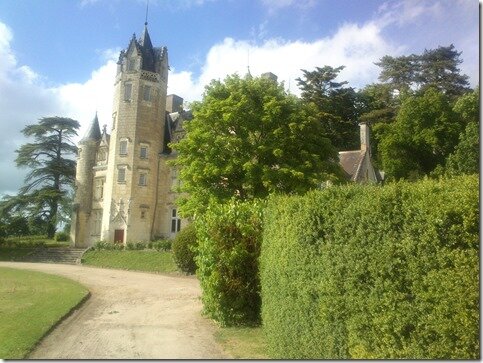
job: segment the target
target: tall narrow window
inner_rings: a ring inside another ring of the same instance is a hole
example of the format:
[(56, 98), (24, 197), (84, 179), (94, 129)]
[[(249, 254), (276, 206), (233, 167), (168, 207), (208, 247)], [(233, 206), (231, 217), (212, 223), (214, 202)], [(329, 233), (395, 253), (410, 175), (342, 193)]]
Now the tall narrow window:
[(117, 178), (118, 183), (125, 183), (126, 179), (126, 169), (124, 168), (119, 168), (118, 171), (118, 180)]
[(141, 146), (140, 151), (140, 158), (143, 159), (147, 159), (148, 153), (147, 147), (145, 146)]
[(114, 112), (112, 115), (112, 129), (115, 129), (116, 127), (116, 122), (117, 112)]
[(172, 209), (171, 228), (171, 233), (176, 233), (180, 231), (181, 227), (181, 220), (177, 214), (177, 209)]
[(146, 101), (151, 101), (151, 86), (145, 85), (143, 88), (143, 100)]
[(127, 144), (128, 144), (127, 140), (121, 140), (119, 145), (119, 151), (120, 155), (127, 155)]
[(103, 198), (104, 179), (105, 178), (96, 178), (95, 181), (95, 199), (98, 200), (102, 200)]
[(126, 101), (130, 101), (132, 96), (132, 84), (130, 83), (125, 83), (124, 94), (124, 100)]
[(98, 209), (93, 211), (93, 224), (92, 228), (91, 235), (99, 235), (101, 234), (102, 214), (102, 209)]
[(139, 178), (139, 185), (142, 186), (146, 186), (147, 184), (147, 174), (145, 173), (140, 173)]

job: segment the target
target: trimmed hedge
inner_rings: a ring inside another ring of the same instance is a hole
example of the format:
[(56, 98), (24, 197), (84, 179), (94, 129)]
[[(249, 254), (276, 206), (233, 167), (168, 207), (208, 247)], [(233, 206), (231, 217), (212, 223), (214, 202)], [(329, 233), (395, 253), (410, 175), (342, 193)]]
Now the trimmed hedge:
[(195, 226), (194, 224), (190, 224), (182, 229), (176, 236), (172, 244), (173, 257), (175, 262), (179, 269), (187, 274), (194, 274), (196, 271), (196, 265), (195, 260), (197, 244), (197, 239)]
[(202, 298), (204, 313), (218, 322), (223, 326), (256, 325), (260, 323), (260, 311), (261, 303), (258, 261), (262, 234), (262, 214), (264, 203), (259, 201), (245, 202), (232, 201), (225, 204), (212, 204), (208, 206), (206, 213), (196, 220), (196, 227), (199, 246), (196, 261), (198, 267), (197, 272), (202, 290)]
[(271, 197), (266, 212), (261, 258), (262, 318), (271, 356), (276, 358), (363, 359), (401, 358), (422, 359), (479, 359), (479, 184), (477, 175), (440, 181), (426, 180), (412, 184), (401, 182), (382, 187), (357, 185), (331, 188), (303, 196)]

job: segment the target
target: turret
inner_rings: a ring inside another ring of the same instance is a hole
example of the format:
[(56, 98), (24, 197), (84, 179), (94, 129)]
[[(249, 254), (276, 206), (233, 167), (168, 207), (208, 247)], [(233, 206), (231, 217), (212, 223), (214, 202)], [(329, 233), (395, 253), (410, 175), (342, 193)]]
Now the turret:
[(126, 50), (121, 51), (118, 63), (118, 71), (115, 82), (112, 127), (105, 187), (105, 197), (103, 201), (102, 239), (109, 242), (144, 241), (151, 239), (151, 229), (155, 216), (159, 164), (158, 156), (162, 149), (165, 121), (166, 99), (168, 71), (168, 60), (166, 47), (153, 47), (146, 24), (139, 40), (133, 35)]
[(95, 166), (97, 149), (101, 136), (97, 114), (92, 121), (90, 126), (86, 133), (79, 143), (76, 170), (75, 194), (72, 223), (71, 228), (71, 241), (76, 246), (81, 247), (86, 245), (86, 231), (88, 224), (88, 219), (91, 213), (92, 195), (93, 166)]

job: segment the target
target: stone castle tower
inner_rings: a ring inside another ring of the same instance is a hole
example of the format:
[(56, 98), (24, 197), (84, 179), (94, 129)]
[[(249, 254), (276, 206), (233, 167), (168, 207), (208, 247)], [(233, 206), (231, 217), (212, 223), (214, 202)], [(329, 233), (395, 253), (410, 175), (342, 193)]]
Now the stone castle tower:
[(167, 47), (153, 47), (146, 24), (140, 39), (133, 35), (128, 47), (120, 53), (115, 81), (111, 135), (107, 134), (106, 126), (101, 133), (97, 115), (79, 145), (76, 176), (76, 192), (71, 231), (71, 238), (75, 246), (89, 246), (100, 240), (119, 243), (147, 241), (157, 238), (170, 238), (180, 230), (181, 224), (174, 201), (176, 197), (172, 187), (177, 183), (177, 172), (165, 163), (175, 156), (167, 144), (182, 133), (182, 122), (191, 116), (181, 110), (183, 99), (175, 95), (167, 95), (168, 72), (169, 68)]

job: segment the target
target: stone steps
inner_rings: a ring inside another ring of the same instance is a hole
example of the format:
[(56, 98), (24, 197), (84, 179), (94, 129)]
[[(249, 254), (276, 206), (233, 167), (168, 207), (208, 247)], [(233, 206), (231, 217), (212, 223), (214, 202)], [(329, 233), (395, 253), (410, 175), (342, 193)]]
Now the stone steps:
[(24, 261), (33, 262), (48, 263), (71, 264), (80, 264), (82, 255), (88, 249), (84, 248), (72, 248), (61, 247), (59, 248), (40, 248), (35, 251), (30, 255), (26, 257)]

